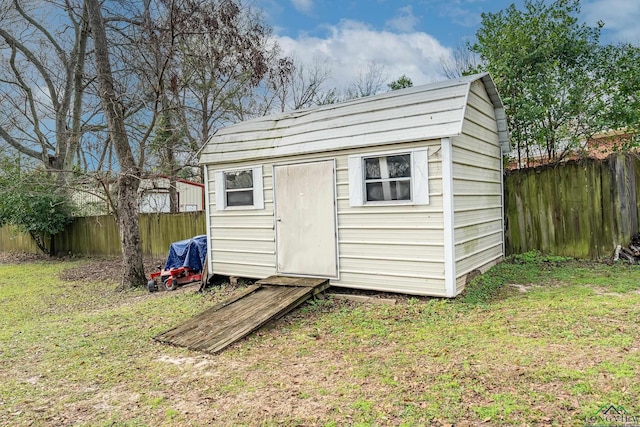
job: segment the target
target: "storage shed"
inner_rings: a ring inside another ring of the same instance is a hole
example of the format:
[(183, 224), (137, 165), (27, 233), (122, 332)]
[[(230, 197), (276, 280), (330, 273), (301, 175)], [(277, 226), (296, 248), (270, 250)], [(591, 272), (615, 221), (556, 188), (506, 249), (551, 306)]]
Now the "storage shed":
[(468, 277), (499, 262), (504, 257), (502, 154), (510, 148), (504, 109), (494, 83), (488, 74), (479, 74), (314, 108), (257, 118), (220, 129), (208, 140), (199, 157), (204, 168), (210, 272), (217, 274), (261, 279), (274, 274), (329, 278), (334, 286), (422, 295), (454, 297), (464, 289)]

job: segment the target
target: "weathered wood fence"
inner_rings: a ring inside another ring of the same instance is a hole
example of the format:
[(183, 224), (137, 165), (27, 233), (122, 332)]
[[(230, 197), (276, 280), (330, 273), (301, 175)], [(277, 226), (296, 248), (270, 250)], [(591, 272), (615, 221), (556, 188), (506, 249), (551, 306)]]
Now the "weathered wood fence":
[[(620, 154), (601, 161), (591, 159), (532, 169), (510, 171), (505, 176), (506, 254), (536, 250), (559, 255), (596, 259), (611, 256), (617, 244), (626, 245), (634, 234), (638, 233), (640, 189), (640, 160), (632, 154)], [(101, 255), (119, 255), (121, 249), (116, 223), (112, 216), (78, 218), (62, 233), (55, 237), (54, 246), (56, 254)], [(175, 214), (140, 214), (140, 223), (143, 252), (145, 256), (164, 257), (171, 242), (206, 233), (205, 212)], [(0, 229), (0, 251), (16, 251), (39, 252), (29, 236), (13, 232), (6, 227)]]
[(519, 253), (534, 250), (560, 255), (595, 259), (611, 256), (616, 246), (628, 244), (632, 235), (638, 233), (640, 174), (640, 160), (632, 154), (621, 154), (602, 160), (589, 159), (540, 168), (519, 170), (508, 172), (505, 177), (505, 201), (506, 243), (507, 253)]
[[(55, 236), (53, 244), (55, 254), (62, 255), (70, 254), (79, 255), (97, 255), (108, 256), (121, 254), (121, 246), (116, 222), (114, 217), (109, 215), (75, 218), (65, 231)], [(167, 253), (170, 243), (206, 233), (205, 212), (189, 212), (177, 214), (139, 214), (141, 237), (142, 251), (145, 256), (164, 258)], [(0, 251), (15, 251), (38, 252), (37, 248), (28, 235), (16, 232), (7, 227), (2, 227), (0, 231)]]

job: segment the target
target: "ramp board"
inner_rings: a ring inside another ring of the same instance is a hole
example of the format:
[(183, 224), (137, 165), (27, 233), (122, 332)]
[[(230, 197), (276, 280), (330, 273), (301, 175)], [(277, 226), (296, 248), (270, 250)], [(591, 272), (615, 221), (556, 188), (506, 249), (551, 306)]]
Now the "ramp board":
[(328, 279), (302, 278), (283, 276), (272, 276), (258, 282), (228, 299), (216, 305), (176, 327), (154, 337), (156, 341), (214, 354), (221, 351), (228, 346), (253, 332), (272, 320), (282, 316), (308, 299), (329, 287)]

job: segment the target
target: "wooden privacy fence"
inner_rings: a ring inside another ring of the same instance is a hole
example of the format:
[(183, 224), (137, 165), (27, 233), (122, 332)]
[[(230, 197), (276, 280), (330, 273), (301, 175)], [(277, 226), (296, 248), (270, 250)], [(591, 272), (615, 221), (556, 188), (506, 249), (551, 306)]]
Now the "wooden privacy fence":
[(638, 233), (638, 192), (640, 188), (640, 162), (636, 156), (629, 154), (619, 154), (604, 160), (589, 159), (569, 162), (553, 166), (511, 171), (506, 174), (505, 181), (506, 250), (508, 254), (524, 252), (534, 250), (560, 255), (594, 259), (611, 256), (617, 245), (627, 245), (632, 235)]
[[(611, 256), (617, 244), (626, 245), (638, 229), (640, 211), (638, 205), (640, 186), (640, 160), (632, 154), (621, 154), (602, 160), (589, 159), (564, 163), (559, 165), (511, 171), (506, 174), (504, 190), (505, 198), (506, 250), (508, 254), (537, 250), (560, 255), (594, 259)], [(115, 219), (111, 216), (76, 218), (66, 230), (54, 238), (55, 254), (102, 255), (120, 255), (121, 248)], [(205, 233), (206, 223), (204, 211), (175, 214), (140, 214), (140, 223), (143, 255), (164, 258), (170, 243)], [(5, 227), (0, 229), (0, 251), (16, 251), (39, 252), (29, 236), (14, 232)]]
[(18, 232), (11, 227), (5, 226), (0, 228), (0, 251), (13, 251), (31, 253), (36, 253), (40, 252), (38, 247), (29, 234)]
[[(109, 215), (74, 218), (73, 222), (62, 232), (56, 235), (54, 239), (54, 253), (58, 255), (72, 254), (77, 255), (121, 255), (121, 245), (117, 225), (114, 217)], [(188, 212), (176, 214), (139, 214), (139, 220), (143, 255), (158, 258), (164, 258), (167, 254), (170, 243), (206, 233), (205, 212)], [(30, 240), (29, 236), (13, 231), (7, 227), (2, 227), (0, 231), (0, 251), (15, 251), (38, 252), (37, 247)]]

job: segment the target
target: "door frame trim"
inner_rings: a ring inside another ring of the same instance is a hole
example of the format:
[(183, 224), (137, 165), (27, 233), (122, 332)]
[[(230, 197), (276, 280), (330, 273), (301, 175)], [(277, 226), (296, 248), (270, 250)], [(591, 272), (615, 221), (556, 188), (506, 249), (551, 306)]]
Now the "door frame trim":
[[(275, 268), (276, 274), (284, 274), (296, 277), (325, 277), (329, 279), (340, 280), (339, 232), (338, 220), (337, 182), (337, 166), (335, 157), (321, 158), (284, 162), (279, 162), (271, 164), (272, 172), (273, 200), (274, 207), (273, 212), (274, 236), (275, 262)], [(332, 182), (333, 204), (334, 226), (335, 262), (336, 270), (334, 276), (322, 276), (280, 272), (278, 258), (279, 258), (278, 247), (278, 223), (277, 218), (278, 206), (278, 201), (275, 168), (282, 166), (290, 166), (315, 163), (330, 162), (332, 162), (333, 170)]]

